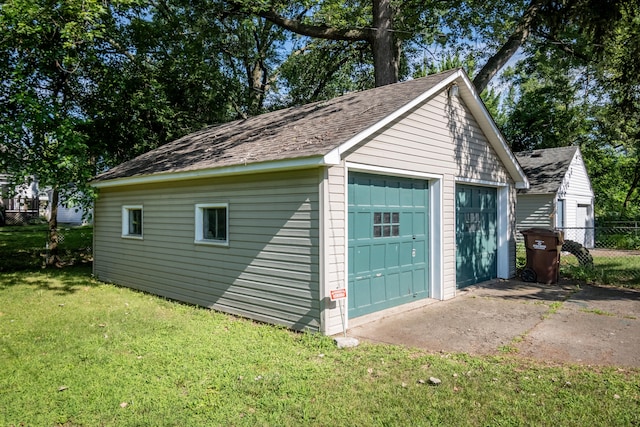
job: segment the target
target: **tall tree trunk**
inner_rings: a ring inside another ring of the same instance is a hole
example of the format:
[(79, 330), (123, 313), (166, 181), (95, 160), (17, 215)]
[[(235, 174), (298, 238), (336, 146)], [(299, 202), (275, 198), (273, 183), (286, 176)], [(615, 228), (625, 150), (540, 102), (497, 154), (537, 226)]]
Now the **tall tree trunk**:
[(398, 64), (399, 59), (396, 50), (400, 47), (396, 44), (393, 29), (393, 11), (390, 0), (373, 0), (372, 5), (374, 30), (371, 42), (374, 65), (375, 86), (377, 87), (398, 82), (399, 69)]
[(59, 255), (58, 241), (57, 218), (59, 198), (59, 193), (56, 187), (52, 191), (50, 215), (51, 214), (48, 224), (49, 229), (48, 236), (48, 246), (49, 248), (46, 260), (47, 267), (55, 266), (58, 265), (60, 260)]

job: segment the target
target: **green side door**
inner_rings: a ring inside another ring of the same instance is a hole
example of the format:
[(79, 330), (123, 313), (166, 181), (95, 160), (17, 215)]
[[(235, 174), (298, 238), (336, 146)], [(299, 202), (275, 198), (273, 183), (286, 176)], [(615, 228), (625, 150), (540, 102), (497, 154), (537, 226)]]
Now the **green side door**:
[(356, 317), (429, 296), (428, 268), (428, 182), (420, 180), (350, 172), (348, 190), (348, 229), (349, 269), (348, 283), (349, 317)]
[(461, 288), (497, 277), (497, 190), (493, 188), (456, 184), (456, 279), (457, 287)]

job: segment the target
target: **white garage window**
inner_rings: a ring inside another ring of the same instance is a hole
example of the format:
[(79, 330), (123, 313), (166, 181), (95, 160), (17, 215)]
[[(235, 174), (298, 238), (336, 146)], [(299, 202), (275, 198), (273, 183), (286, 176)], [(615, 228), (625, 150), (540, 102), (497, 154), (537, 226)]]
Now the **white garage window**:
[(201, 244), (228, 245), (228, 203), (217, 203), (215, 204), (197, 204), (195, 208), (195, 229), (196, 231), (195, 242)]
[(143, 239), (143, 205), (126, 205), (122, 207), (122, 237), (126, 238)]

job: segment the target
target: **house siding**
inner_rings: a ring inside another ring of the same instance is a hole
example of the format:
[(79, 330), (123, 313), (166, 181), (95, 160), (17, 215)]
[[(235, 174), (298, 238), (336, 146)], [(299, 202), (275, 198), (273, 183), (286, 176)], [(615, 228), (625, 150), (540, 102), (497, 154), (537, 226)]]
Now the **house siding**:
[(518, 196), (517, 211), (517, 238), (519, 242), (523, 240), (523, 238), (519, 231), (530, 228), (537, 227), (554, 229), (555, 225), (555, 206), (554, 201), (555, 199), (553, 194), (532, 195), (526, 194), (522, 194)]
[[(356, 146), (346, 154), (345, 161), (361, 165), (381, 166), (403, 171), (443, 176), (442, 187), (443, 284), (437, 283), (431, 284), (432, 288), (442, 286), (442, 300), (454, 297), (456, 293), (455, 212), (455, 181), (461, 178), (502, 184), (512, 186), (512, 180), (471, 113), (459, 99), (449, 99), (444, 91), (375, 135), (365, 143)], [(512, 209), (509, 215), (509, 265), (513, 275), (515, 271), (515, 240), (514, 235), (515, 215)], [(514, 208), (515, 204), (515, 191), (509, 191), (509, 207)]]
[[(102, 189), (96, 203), (94, 231), (94, 272), (100, 280), (111, 282), (179, 300), (262, 321), (279, 324), (295, 329), (320, 330), (319, 249), (319, 174), (317, 168), (304, 171), (267, 174)], [(216, 202), (229, 203), (229, 247), (195, 244), (195, 204)], [(143, 240), (121, 238), (121, 207), (130, 204), (143, 205)]]
[[(593, 247), (594, 242), (593, 231), (589, 229), (594, 227), (594, 212), (593, 208), (594, 200), (594, 195), (586, 169), (579, 149), (571, 163), (558, 192), (557, 199), (565, 199), (565, 238), (571, 240), (575, 240), (588, 247)], [(584, 222), (579, 222), (577, 214), (580, 206), (587, 207), (587, 217)]]

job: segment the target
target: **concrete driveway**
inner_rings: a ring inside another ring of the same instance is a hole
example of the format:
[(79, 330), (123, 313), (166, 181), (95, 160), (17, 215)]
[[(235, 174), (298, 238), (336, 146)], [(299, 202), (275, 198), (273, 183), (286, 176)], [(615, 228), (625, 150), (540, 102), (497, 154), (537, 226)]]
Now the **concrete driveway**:
[(432, 352), (460, 352), (478, 355), (511, 354), (546, 361), (598, 365), (611, 365), (629, 367), (640, 367), (640, 290), (586, 286), (564, 281), (557, 285), (533, 284), (512, 280), (473, 286), (459, 292), (456, 298), (445, 301), (438, 301), (404, 312), (389, 312), (353, 319), (347, 335), (363, 340), (416, 347)]

